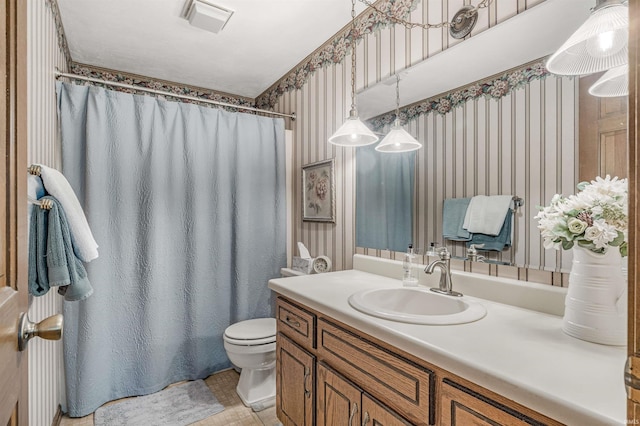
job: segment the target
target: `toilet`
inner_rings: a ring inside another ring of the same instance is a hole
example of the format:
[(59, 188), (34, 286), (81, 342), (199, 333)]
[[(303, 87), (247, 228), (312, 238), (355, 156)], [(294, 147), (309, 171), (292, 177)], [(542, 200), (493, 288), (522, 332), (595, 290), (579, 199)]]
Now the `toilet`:
[(259, 318), (239, 322), (227, 327), (223, 336), (225, 350), (231, 362), (241, 370), (240, 378), (237, 386), (236, 391), (243, 403), (255, 411), (259, 411), (275, 404), (276, 387), (275, 376), (276, 352), (276, 318)]

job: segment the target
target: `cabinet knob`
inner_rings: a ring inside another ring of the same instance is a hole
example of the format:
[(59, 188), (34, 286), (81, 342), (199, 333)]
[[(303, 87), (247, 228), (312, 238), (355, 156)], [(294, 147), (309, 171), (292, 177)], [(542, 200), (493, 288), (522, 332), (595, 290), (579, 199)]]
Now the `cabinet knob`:
[(310, 376), (310, 369), (307, 367), (305, 367), (304, 382), (304, 389), (305, 397), (309, 398), (311, 394), (310, 390), (307, 389), (307, 380)]
[(351, 426), (352, 426), (353, 419), (356, 414), (358, 411), (358, 406), (356, 402), (355, 403), (354, 401), (353, 406), (349, 419), (349, 421), (348, 425)]
[(285, 322), (287, 322), (289, 324), (299, 328), (300, 326), (300, 322), (296, 320), (291, 318), (288, 316), (285, 317)]

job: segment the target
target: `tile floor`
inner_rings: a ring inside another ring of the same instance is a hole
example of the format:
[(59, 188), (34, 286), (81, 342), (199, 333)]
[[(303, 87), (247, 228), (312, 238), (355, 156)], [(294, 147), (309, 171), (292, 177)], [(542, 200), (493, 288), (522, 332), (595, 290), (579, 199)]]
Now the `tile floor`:
[[(218, 400), (225, 408), (225, 410), (217, 414), (193, 424), (195, 426), (274, 426), (281, 425), (276, 416), (275, 406), (256, 413), (244, 405), (236, 393), (235, 389), (240, 375), (234, 370), (226, 370), (207, 377), (209, 378), (204, 380)], [(80, 418), (71, 418), (64, 416), (61, 421), (60, 426), (94, 426), (93, 413), (87, 416)]]

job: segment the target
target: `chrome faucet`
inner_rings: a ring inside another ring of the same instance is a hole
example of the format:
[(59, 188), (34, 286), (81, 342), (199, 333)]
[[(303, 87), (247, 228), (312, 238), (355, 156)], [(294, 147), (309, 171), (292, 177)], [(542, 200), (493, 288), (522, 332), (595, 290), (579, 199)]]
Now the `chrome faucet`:
[(452, 283), (450, 269), (450, 261), (451, 255), (446, 247), (441, 247), (435, 250), (441, 259), (432, 262), (424, 269), (425, 273), (432, 274), (437, 267), (440, 271), (440, 277), (439, 288), (432, 288), (429, 290), (439, 293), (451, 296), (464, 296), (460, 293), (452, 290)]

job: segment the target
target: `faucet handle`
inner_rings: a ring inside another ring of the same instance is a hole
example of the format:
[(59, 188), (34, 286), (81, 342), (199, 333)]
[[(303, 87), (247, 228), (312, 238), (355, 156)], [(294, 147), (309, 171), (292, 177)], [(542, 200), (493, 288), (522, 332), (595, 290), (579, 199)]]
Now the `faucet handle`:
[(439, 247), (437, 250), (437, 252), (441, 260), (448, 260), (451, 258), (451, 254), (449, 250), (445, 247)]

